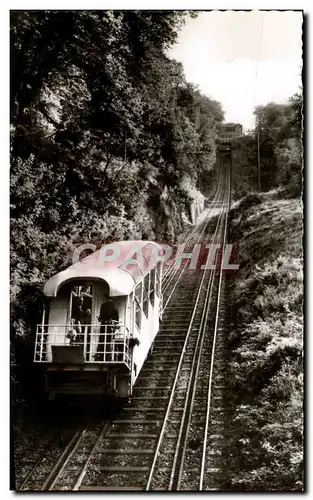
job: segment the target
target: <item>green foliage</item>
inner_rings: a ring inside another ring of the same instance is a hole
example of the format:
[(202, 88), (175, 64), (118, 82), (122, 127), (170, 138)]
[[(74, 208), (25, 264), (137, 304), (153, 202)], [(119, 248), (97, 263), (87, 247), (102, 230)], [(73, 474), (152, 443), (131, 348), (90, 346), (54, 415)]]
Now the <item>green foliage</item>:
[[(182, 215), (187, 209), (189, 199), (181, 181), (188, 175), (196, 185), (204, 172), (215, 162), (214, 125), (223, 118), (220, 104), (201, 95), (198, 90), (185, 81), (181, 64), (166, 57), (165, 51), (174, 41), (188, 12), (182, 11), (11, 11), (11, 292), (12, 334), (28, 333), (39, 319), (40, 309), (38, 298), (44, 282), (49, 276), (70, 264), (75, 246), (87, 242), (99, 245), (112, 240), (138, 238), (157, 238), (163, 241), (174, 241), (183, 227)], [(202, 151), (208, 144), (209, 149), (203, 161)]]
[(259, 131), (260, 141), (261, 175), (261, 186), (264, 191), (280, 185), (284, 186), (288, 195), (295, 196), (299, 196), (301, 192), (302, 181), (301, 177), (302, 161), (302, 144), (301, 140), (302, 130), (302, 94), (295, 94), (288, 103), (280, 105), (272, 103), (265, 106), (260, 106), (255, 109), (256, 121), (256, 130)]
[(256, 123), (256, 130), (251, 134), (232, 140), (233, 195), (236, 200), (258, 189), (258, 158), (257, 133), (259, 133), (260, 157), (260, 172), (261, 190), (265, 191), (281, 187), (286, 197), (300, 197), (302, 189), (302, 166), (303, 158), (302, 135), (302, 109), (303, 105), (302, 94), (293, 95), (287, 104), (280, 104), (270, 103), (265, 106), (259, 106), (255, 109)]
[(230, 478), (231, 487), (236, 490), (267, 491), (301, 491), (303, 487), (302, 416), (303, 406), (303, 301), (302, 224), (301, 203), (297, 200), (274, 200), (264, 194), (248, 207), (248, 198), (243, 200), (232, 212), (231, 237), (240, 240), (238, 260), (241, 264), (239, 273), (232, 288), (231, 299), (235, 330), (229, 338), (230, 360), (229, 365), (235, 404), (232, 433), (230, 466), (234, 471)]
[(257, 152), (255, 138), (252, 136), (243, 136), (232, 141), (232, 187), (235, 199), (239, 199), (247, 195), (252, 191), (256, 191), (258, 187), (257, 182), (258, 181), (257, 174)]
[(303, 150), (301, 141), (297, 136), (286, 140), (279, 146), (274, 149), (277, 168), (277, 184), (285, 187), (286, 193), (293, 197), (300, 196), (302, 189), (302, 172)]

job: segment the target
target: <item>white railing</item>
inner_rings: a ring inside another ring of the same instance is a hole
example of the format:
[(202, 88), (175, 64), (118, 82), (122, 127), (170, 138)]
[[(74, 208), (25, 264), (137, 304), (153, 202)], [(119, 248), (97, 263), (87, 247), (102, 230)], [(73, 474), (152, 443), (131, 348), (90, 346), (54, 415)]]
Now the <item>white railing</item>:
[[(41, 362), (50, 363), (55, 361), (55, 356), (56, 350), (62, 348), (63, 354), (66, 364), (66, 355), (70, 356), (74, 351), (81, 355), (82, 362), (93, 363), (125, 363), (129, 368), (131, 364), (129, 344), (130, 334), (128, 328), (124, 325), (117, 322), (113, 322), (105, 325), (96, 324), (64, 325), (40, 324), (37, 327), (34, 357), (34, 362)], [(75, 346), (76, 350), (63, 348)]]

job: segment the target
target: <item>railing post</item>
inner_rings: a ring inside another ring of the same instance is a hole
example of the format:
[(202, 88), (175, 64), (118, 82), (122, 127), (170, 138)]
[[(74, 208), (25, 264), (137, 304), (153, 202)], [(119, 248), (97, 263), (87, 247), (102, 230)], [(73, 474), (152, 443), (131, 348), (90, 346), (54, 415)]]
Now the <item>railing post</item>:
[[(106, 350), (107, 344), (107, 326), (105, 323), (104, 328), (103, 345), (103, 360), (105, 363), (106, 359), (107, 349)], [(101, 345), (100, 348), (101, 350)]]
[[(41, 332), (41, 336), (40, 353), (40, 361), (42, 361), (43, 344), (44, 342), (44, 330), (45, 314), (46, 310), (45, 306), (45, 302), (43, 305), (42, 326), (40, 327), (42, 328)], [(38, 325), (37, 327), (37, 333), (38, 331)], [(37, 335), (36, 336), (37, 338)]]
[(41, 333), (40, 351), (40, 353), (39, 360), (42, 361), (43, 344), (43, 330)]
[(87, 337), (88, 327), (86, 324), (84, 327), (83, 339), (84, 344), (83, 345), (84, 361), (85, 363), (87, 360)]
[[(120, 361), (125, 362), (127, 366), (132, 365), (132, 357), (133, 351), (129, 348), (130, 333), (125, 324), (120, 324), (111, 323), (100, 326), (98, 331), (98, 325), (93, 324), (87, 325), (82, 325), (80, 336), (83, 335), (83, 342), (80, 340), (76, 345), (83, 345), (84, 362), (92, 362), (93, 358), (92, 354), (94, 349), (100, 356), (95, 358), (103, 362)], [(51, 325), (37, 324), (34, 351), (34, 361), (48, 361), (48, 359), (43, 360), (44, 352), (44, 348), (46, 345), (46, 355), (49, 356), (48, 346), (50, 349), (55, 345), (63, 345), (66, 341), (66, 337), (68, 325)], [(115, 343), (115, 331), (118, 335)], [(88, 349), (88, 341), (89, 343), (89, 352)], [(47, 338), (45, 343), (45, 336)], [(110, 327), (110, 333), (108, 330)]]
[(126, 347), (127, 337), (126, 332), (126, 328), (124, 325), (123, 329), (124, 327), (123, 337), (124, 341), (123, 342), (123, 357), (122, 361), (126, 363), (127, 364), (126, 356), (127, 352)]

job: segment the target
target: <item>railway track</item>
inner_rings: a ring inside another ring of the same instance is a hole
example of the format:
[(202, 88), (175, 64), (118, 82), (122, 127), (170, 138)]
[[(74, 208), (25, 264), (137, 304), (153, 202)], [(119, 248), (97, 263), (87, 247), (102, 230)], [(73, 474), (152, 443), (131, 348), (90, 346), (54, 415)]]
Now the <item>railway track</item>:
[(101, 425), (91, 425), (85, 428), (80, 428), (73, 432), (60, 431), (62, 446), (55, 439), (34, 464), (19, 487), (18, 491), (42, 491), (65, 490), (72, 490), (79, 477), (88, 458), (92, 454), (96, 438), (102, 435), (106, 430), (108, 425), (106, 422)]
[[(189, 270), (187, 260), (179, 269), (172, 267), (166, 271), (164, 283), (165, 293), (164, 316), (160, 330), (156, 338), (153, 353), (146, 362), (136, 383), (131, 404), (127, 405), (119, 415), (98, 428), (85, 428), (75, 433), (52, 468), (50, 473), (39, 486), (35, 479), (38, 463), (21, 489), (102, 491), (161, 490), (214, 490), (223, 488), (225, 475), (223, 455), (224, 422), (223, 415), (225, 409), (223, 360), (226, 356), (223, 335), (223, 322), (225, 318), (225, 303), (223, 297), (224, 280), (223, 273), (209, 268)], [(194, 244), (204, 240), (225, 246), (226, 240), (229, 193), (229, 175), (226, 184), (220, 183), (215, 201), (222, 199), (223, 203), (217, 221), (213, 223), (204, 219), (189, 236), (181, 250), (181, 254), (191, 252)]]

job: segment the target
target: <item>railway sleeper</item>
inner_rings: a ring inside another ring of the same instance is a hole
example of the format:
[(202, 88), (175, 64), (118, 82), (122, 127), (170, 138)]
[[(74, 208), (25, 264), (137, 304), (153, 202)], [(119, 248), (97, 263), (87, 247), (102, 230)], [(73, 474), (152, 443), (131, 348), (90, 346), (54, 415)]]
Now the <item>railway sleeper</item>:
[(171, 387), (167, 385), (168, 386), (158, 386), (154, 387), (144, 386), (143, 387), (135, 385), (133, 389), (133, 391), (136, 391), (141, 390), (139, 391), (146, 390), (151, 390), (149, 391), (158, 390), (169, 390)]
[(159, 420), (149, 420), (145, 419), (135, 420), (126, 419), (124, 420), (113, 420), (112, 423), (115, 424), (124, 424), (126, 425), (131, 424), (135, 425), (140, 424), (156, 424), (156, 425), (160, 423)]
[(139, 407), (132, 407), (128, 408), (125, 408), (126, 412), (137, 412), (141, 413), (148, 412), (148, 413), (155, 412), (165, 411), (166, 409), (166, 407), (161, 408), (159, 407), (143, 407), (145, 408)]
[(149, 400), (162, 399), (160, 400), (168, 399), (168, 396), (133, 396), (132, 400)]
[[(177, 352), (173, 352), (173, 349), (177, 349), (177, 346), (166, 346), (161, 348), (161, 346), (158, 346), (158, 348), (154, 350), (152, 357), (153, 359), (157, 359), (159, 360), (162, 358), (168, 358), (171, 356), (180, 356), (181, 352), (182, 351)], [(182, 342), (180, 347), (182, 348), (183, 346), (183, 342)]]
[[(166, 323), (170, 322), (181, 323), (190, 323), (191, 318), (190, 315), (184, 315), (181, 313), (180, 315), (177, 311), (174, 315), (174, 313), (168, 314), (165, 315), (162, 320), (162, 326)], [(195, 313), (194, 318), (198, 315), (200, 316), (200, 313)]]
[(98, 466), (99, 470), (109, 472), (147, 472), (151, 469), (149, 467), (131, 466)]
[(158, 437), (158, 434), (154, 434), (142, 433), (141, 434), (137, 433), (126, 433), (122, 434), (118, 433), (111, 433), (106, 436), (108, 439), (111, 438), (124, 438), (143, 439), (154, 439)]
[[(149, 414), (165, 412), (166, 410), (166, 406), (162, 407), (164, 408), (157, 407), (147, 408), (130, 408), (129, 411), (135, 413), (145, 413)], [(172, 408), (171, 411), (174, 412), (179, 412), (183, 411), (183, 408)]]
[(169, 367), (164, 370), (163, 371), (162, 367), (161, 367), (157, 369), (154, 367), (147, 368), (143, 368), (141, 371), (141, 373), (154, 372), (154, 373), (158, 372), (162, 372), (166, 373), (171, 372), (175, 372), (177, 369), (177, 367), (173, 366), (175, 367)]
[(109, 448), (99, 448), (96, 453), (117, 454), (122, 454), (126, 455), (129, 454), (146, 455), (144, 454), (150, 455), (154, 453), (154, 449), (135, 449), (137, 448), (131, 449), (122, 449), (115, 448), (117, 449)]
[(81, 486), (79, 490), (82, 491), (121, 491), (119, 492), (128, 491), (142, 491), (146, 488), (142, 487), (132, 486), (112, 486), (104, 485), (106, 486), (91, 485), (87, 485), (85, 486)]
[(182, 327), (178, 329), (170, 328), (170, 327), (166, 329), (160, 329), (159, 333), (157, 334), (155, 338), (154, 343), (159, 342), (165, 339), (170, 339), (168, 340), (176, 341), (174, 340), (180, 341), (185, 338), (187, 330), (187, 328), (186, 327)]
[[(145, 361), (145, 366), (146, 364), (151, 365), (159, 364), (161, 363), (163, 365), (172, 365), (173, 363), (174, 362), (179, 360), (179, 357), (178, 359), (174, 359), (170, 361), (171, 360), (165, 361), (167, 360), (161, 360), (153, 359)], [(172, 355), (180, 356), (180, 354), (173, 353), (175, 354)]]
[[(156, 383), (155, 382), (155, 378), (153, 378), (145, 376), (141, 376), (139, 377), (137, 383), (145, 381), (150, 382)], [(159, 382), (161, 378), (165, 380), (168, 381), (168, 377), (163, 376), (159, 376), (158, 379)], [(155, 387), (152, 387), (152, 388), (144, 386), (143, 388), (155, 389)], [(139, 385), (137, 385), (138, 390), (140, 388), (142, 387)], [(150, 369), (149, 371), (151, 371)], [(142, 374), (142, 371), (141, 372)]]
[[(172, 338), (177, 339), (177, 337), (185, 337), (185, 333), (186, 335), (188, 325), (187, 324), (184, 328), (182, 327), (177, 329), (168, 327), (167, 330), (162, 328), (157, 335), (155, 339), (155, 343), (156, 342), (161, 338), (165, 338), (170, 339)], [(171, 334), (170, 332), (183, 332), (178, 335), (177, 333), (175, 333)]]

